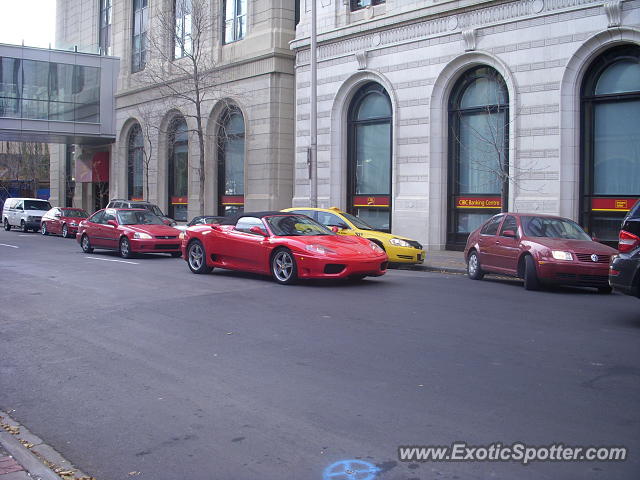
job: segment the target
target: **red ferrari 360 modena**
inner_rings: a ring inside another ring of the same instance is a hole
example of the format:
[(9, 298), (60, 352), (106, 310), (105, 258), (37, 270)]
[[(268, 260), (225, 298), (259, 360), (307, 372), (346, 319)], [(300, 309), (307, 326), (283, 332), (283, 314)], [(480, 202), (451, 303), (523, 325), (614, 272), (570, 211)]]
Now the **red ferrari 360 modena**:
[(80, 223), (77, 239), (85, 253), (91, 253), (95, 249), (117, 250), (123, 258), (129, 258), (138, 253), (169, 253), (175, 257), (181, 256), (179, 239), (180, 231), (167, 225), (156, 215), (145, 209), (114, 209), (108, 208), (97, 212), (87, 219)]
[(376, 244), (364, 238), (338, 235), (306, 216), (281, 212), (245, 213), (226, 220), (220, 224), (190, 226), (185, 232), (182, 243), (182, 254), (193, 274), (208, 273), (215, 267), (253, 272), (272, 276), (275, 281), (281, 284), (292, 284), (298, 279), (327, 278), (348, 278), (361, 279), (367, 276), (382, 276), (386, 271), (388, 259), (383, 249)]

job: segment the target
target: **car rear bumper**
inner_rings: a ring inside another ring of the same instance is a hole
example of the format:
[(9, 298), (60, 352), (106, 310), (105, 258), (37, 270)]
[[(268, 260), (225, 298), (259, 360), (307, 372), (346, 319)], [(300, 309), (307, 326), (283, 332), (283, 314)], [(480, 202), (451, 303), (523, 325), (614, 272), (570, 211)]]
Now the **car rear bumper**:
[(538, 275), (540, 280), (544, 282), (570, 285), (596, 287), (604, 287), (609, 286), (608, 279), (608, 264), (597, 264), (591, 265), (579, 262), (568, 262), (543, 260), (538, 263)]
[(341, 258), (337, 259), (322, 257), (313, 257), (306, 255), (295, 255), (299, 278), (335, 278), (339, 279), (357, 275), (380, 276), (386, 273), (388, 262), (386, 255), (375, 258), (362, 259), (360, 258)]
[(639, 265), (640, 259), (637, 255), (633, 256), (621, 254), (612, 259), (609, 274), (609, 283), (612, 288), (625, 294), (640, 297), (640, 289), (636, 283), (634, 286), (634, 281), (639, 270)]
[(131, 251), (138, 253), (166, 253), (181, 252), (181, 243), (179, 239), (130, 239)]

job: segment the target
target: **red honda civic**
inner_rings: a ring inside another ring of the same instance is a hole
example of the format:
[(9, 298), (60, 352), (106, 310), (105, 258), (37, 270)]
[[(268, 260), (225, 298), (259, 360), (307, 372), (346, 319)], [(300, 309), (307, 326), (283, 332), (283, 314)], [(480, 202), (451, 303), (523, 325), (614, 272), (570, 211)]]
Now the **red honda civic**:
[(346, 278), (361, 279), (367, 276), (382, 276), (386, 271), (388, 260), (383, 248), (363, 237), (338, 235), (305, 215), (282, 212), (257, 212), (244, 214), (224, 220), (222, 224), (198, 225), (187, 228), (183, 236), (182, 247), (183, 257), (193, 273), (208, 273), (215, 267), (253, 272), (272, 276), (275, 281), (282, 284), (293, 284), (297, 279), (324, 278)]
[(491, 218), (480, 227), (470, 234), (465, 249), (468, 276), (475, 280), (482, 279), (485, 273), (496, 273), (510, 275), (524, 279), (524, 287), (528, 290), (537, 290), (541, 283), (550, 283), (594, 287), (603, 293), (611, 293), (611, 288), (608, 283), (608, 268), (611, 257), (618, 252), (615, 249), (594, 241), (579, 225), (568, 219), (554, 216), (519, 213), (502, 213)]
[(56, 207), (48, 211), (41, 219), (41, 231), (42, 235), (59, 234), (66, 238), (75, 237), (80, 222), (89, 216), (87, 212), (79, 208), (68, 208)]
[(145, 209), (114, 209), (108, 208), (97, 212), (87, 219), (80, 223), (77, 239), (85, 253), (91, 253), (95, 249), (117, 250), (123, 258), (129, 258), (138, 253), (169, 253), (174, 257), (181, 256), (179, 236), (181, 231), (167, 225), (156, 215)]

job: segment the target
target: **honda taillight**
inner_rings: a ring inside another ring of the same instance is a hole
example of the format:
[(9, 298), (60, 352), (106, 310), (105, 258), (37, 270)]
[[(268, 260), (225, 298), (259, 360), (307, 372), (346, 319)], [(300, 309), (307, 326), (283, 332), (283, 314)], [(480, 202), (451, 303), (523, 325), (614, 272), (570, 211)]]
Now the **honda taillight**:
[(628, 252), (640, 246), (640, 237), (633, 234), (622, 229), (619, 234), (619, 239), (618, 248), (619, 252), (624, 253)]

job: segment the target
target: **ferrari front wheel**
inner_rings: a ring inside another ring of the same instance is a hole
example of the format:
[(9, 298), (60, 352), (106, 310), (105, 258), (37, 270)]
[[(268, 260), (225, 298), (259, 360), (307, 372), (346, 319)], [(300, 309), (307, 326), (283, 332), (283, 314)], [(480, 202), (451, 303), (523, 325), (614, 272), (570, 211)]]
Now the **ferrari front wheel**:
[(298, 276), (296, 263), (293, 254), (287, 249), (282, 248), (275, 251), (271, 261), (271, 272), (274, 279), (277, 283), (288, 285), (296, 282)]
[(206, 253), (203, 244), (198, 240), (194, 240), (189, 245), (187, 249), (187, 262), (191, 271), (196, 274), (205, 274), (212, 271), (214, 267), (207, 266), (206, 261)]

